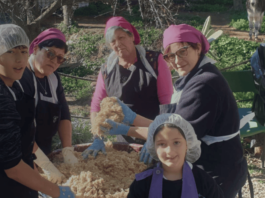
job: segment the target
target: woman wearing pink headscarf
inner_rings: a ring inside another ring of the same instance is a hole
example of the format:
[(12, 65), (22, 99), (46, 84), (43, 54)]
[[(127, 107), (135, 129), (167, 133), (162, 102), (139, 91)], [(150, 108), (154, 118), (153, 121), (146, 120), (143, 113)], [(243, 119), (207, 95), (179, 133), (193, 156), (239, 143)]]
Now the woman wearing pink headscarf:
[[(210, 47), (208, 42), (202, 33), (191, 26), (184, 24), (179, 25), (172, 25), (165, 30), (163, 42), (164, 52), (164, 58), (167, 62), (168, 66), (176, 70), (181, 77), (175, 82), (174, 87), (177, 93), (173, 104), (163, 105), (160, 109), (160, 113), (176, 113), (180, 115), (192, 125), (201, 143), (201, 156), (195, 164), (203, 169), (210, 174), (221, 187), (224, 192), (226, 198), (234, 198), (241, 188), (245, 183), (247, 176), (247, 166), (246, 161), (243, 156), (243, 152), (240, 140), (239, 131), (239, 125), (240, 121), (236, 102), (232, 93), (226, 81), (217, 68), (213, 65), (214, 61), (205, 55), (208, 51)], [(109, 130), (105, 131), (111, 134), (121, 130), (125, 131), (129, 136), (146, 138), (148, 133), (147, 128), (140, 128), (149, 126), (152, 121), (142, 117), (133, 112), (124, 105), (122, 105), (125, 116), (125, 120), (137, 127), (129, 127), (122, 124), (111, 121), (113, 127)], [(141, 159), (146, 162), (150, 160), (150, 156), (147, 152), (145, 145), (141, 152)], [(205, 194), (200, 196), (207, 197)]]
[(34, 162), (40, 167), (41, 167), (50, 180), (54, 182), (61, 182), (64, 176), (58, 170), (45, 156), (51, 152), (52, 137), (58, 132), (61, 140), (63, 149), (62, 151), (65, 163), (72, 164), (78, 161), (73, 152), (72, 141), (72, 128), (69, 110), (65, 97), (64, 91), (58, 74), (56, 71), (58, 68), (65, 60), (64, 56), (68, 50), (64, 34), (59, 30), (54, 28), (50, 28), (39, 34), (31, 43), (29, 51), (30, 56), (28, 62), (29, 63), (20, 81), (23, 87), (25, 93), (35, 98), (36, 106), (36, 132), (34, 152), (37, 158)]
[[(97, 112), (100, 110), (100, 103), (103, 98), (115, 96), (121, 100), (134, 111), (138, 114), (153, 120), (159, 113), (159, 105), (169, 103), (173, 92), (172, 85), (171, 74), (161, 53), (145, 49), (140, 45), (140, 38), (139, 34), (133, 25), (132, 25), (122, 17), (113, 17), (107, 21), (105, 29), (105, 35), (106, 43), (110, 45), (112, 52), (109, 56), (105, 64), (102, 65), (101, 70), (98, 76), (97, 85), (91, 103), (91, 116), (92, 124)], [(94, 156), (97, 155), (98, 150), (104, 150), (104, 144), (99, 139), (95, 139), (94, 143), (84, 154), (84, 158), (87, 158), (88, 154), (94, 152)], [(143, 144), (146, 141), (139, 139), (134, 139), (122, 133), (116, 133), (118, 141)]]

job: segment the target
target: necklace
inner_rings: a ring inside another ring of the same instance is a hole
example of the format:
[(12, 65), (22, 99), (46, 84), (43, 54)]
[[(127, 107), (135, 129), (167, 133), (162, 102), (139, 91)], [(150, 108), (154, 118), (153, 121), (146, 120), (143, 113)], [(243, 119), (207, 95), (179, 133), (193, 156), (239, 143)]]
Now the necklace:
[[(46, 80), (44, 76), (44, 81), (45, 81), (45, 84), (44, 87), (42, 85), (38, 78), (36, 77), (37, 80), (37, 79), (43, 90), (44, 90), (44, 94), (47, 95), (47, 91), (46, 91)], [(45, 87), (45, 88), (44, 88)]]

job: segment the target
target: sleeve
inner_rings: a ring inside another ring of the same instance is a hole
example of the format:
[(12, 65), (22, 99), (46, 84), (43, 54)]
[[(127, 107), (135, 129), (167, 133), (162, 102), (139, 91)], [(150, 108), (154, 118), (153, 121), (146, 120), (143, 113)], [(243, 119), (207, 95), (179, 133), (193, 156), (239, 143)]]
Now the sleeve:
[(194, 82), (187, 88), (182, 92), (181, 99), (176, 109), (176, 113), (180, 115), (185, 119), (190, 122), (194, 129), (197, 135), (198, 139), (200, 139), (208, 133), (212, 129), (215, 124), (218, 117), (218, 110), (220, 105), (218, 96), (216, 92), (211, 87), (204, 83)]
[(129, 189), (129, 192), (127, 198), (145, 198), (149, 197), (149, 188), (146, 188), (146, 185), (144, 185), (145, 181), (144, 180), (138, 181), (134, 180)]
[(69, 107), (66, 100), (64, 90), (62, 86), (61, 80), (58, 74), (56, 73), (55, 73), (58, 79), (58, 81), (57, 96), (59, 101), (62, 106), (61, 109), (61, 120), (70, 120), (71, 122), (70, 110), (69, 112)]
[(106, 96), (107, 98), (107, 93), (105, 88), (105, 84), (103, 78), (102, 73), (100, 70), (99, 72), (96, 85), (95, 91), (92, 98), (91, 105), (91, 112), (99, 112), (100, 110), (100, 103)]
[(225, 198), (224, 195), (224, 194), (221, 188), (212, 177), (203, 170), (202, 170), (198, 168), (199, 176), (200, 183), (203, 184), (203, 196), (209, 198)]
[(159, 97), (160, 104), (170, 104), (171, 98), (173, 93), (173, 89), (172, 78), (171, 73), (161, 53), (158, 58), (158, 70), (157, 85), (158, 99)]
[(7, 96), (0, 94), (0, 168), (4, 170), (9, 169), (15, 166), (19, 163), (22, 158), (21, 145), (21, 136), (20, 129), (18, 125), (19, 119), (20, 121), (20, 116), (17, 111), (16, 108), (15, 103), (12, 99)]

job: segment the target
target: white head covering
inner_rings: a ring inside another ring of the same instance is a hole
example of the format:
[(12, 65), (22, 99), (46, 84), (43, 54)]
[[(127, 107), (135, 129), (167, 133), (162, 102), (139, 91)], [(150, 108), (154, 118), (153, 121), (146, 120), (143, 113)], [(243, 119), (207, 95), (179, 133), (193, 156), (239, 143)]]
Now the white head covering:
[(168, 123), (173, 124), (182, 129), (183, 133), (184, 133), (187, 144), (187, 148), (186, 161), (193, 163), (198, 160), (201, 154), (201, 146), (200, 148), (201, 143), (197, 138), (197, 136), (193, 128), (189, 122), (188, 122), (179, 115), (177, 114), (173, 114), (165, 113), (167, 114), (162, 114), (156, 117), (149, 127), (147, 142), (147, 149), (153, 159), (154, 158), (155, 160), (159, 160), (157, 155), (156, 152), (154, 140), (154, 135), (158, 127), (164, 124)]
[(5, 25), (0, 25), (0, 55), (4, 54), (4, 53), (13, 48), (19, 46), (25, 46), (29, 47), (29, 40), (24, 30), (19, 26), (12, 24), (3, 24)]

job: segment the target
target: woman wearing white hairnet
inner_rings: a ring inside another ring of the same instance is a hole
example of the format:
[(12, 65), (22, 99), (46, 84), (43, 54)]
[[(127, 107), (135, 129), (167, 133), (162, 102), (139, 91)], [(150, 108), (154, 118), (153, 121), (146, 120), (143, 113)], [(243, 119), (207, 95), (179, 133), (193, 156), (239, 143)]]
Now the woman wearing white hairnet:
[(58, 186), (41, 177), (34, 169), (33, 161), (35, 156), (32, 153), (35, 136), (35, 99), (25, 93), (21, 85), (18, 80), (22, 77), (24, 71), (27, 65), (29, 41), (27, 36), (22, 28), (16, 25), (10, 24), (0, 25), (0, 190), (0, 198), (38, 198), (38, 190), (53, 197), (65, 198), (63, 197), (71, 198), (75, 197), (69, 187)]
[(128, 198), (145, 198), (149, 197), (154, 198), (204, 198), (204, 197), (211, 198), (224, 198), (222, 190), (213, 179), (205, 172), (196, 166), (191, 165), (200, 157), (201, 151), (200, 145), (201, 143), (197, 138), (196, 134), (192, 126), (178, 114), (163, 114), (156, 117), (153, 123), (149, 127), (147, 142), (147, 149), (152, 157), (157, 161), (158, 161), (155, 166), (141, 173), (136, 174), (136, 178), (130, 187)]

